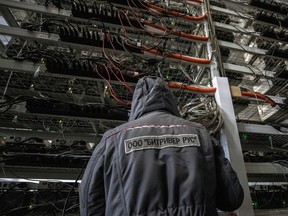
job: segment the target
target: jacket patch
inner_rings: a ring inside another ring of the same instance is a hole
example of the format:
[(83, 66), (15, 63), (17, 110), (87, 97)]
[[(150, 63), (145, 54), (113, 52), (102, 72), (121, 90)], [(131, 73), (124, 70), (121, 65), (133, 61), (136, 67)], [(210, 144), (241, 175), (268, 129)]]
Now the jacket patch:
[(193, 146), (200, 146), (200, 143), (197, 134), (182, 134), (178, 135), (172, 135), (150, 136), (142, 136), (124, 140), (125, 150), (126, 154), (130, 153), (134, 151), (148, 149), (160, 149), (170, 147), (177, 147), (179, 148)]

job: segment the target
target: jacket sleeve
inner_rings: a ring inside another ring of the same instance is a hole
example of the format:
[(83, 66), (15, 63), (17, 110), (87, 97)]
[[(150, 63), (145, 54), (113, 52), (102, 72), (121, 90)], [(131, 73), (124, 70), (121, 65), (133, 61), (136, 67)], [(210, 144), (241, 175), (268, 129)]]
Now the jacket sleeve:
[(104, 158), (104, 154), (105, 146), (103, 140), (97, 145), (88, 163), (83, 176), (80, 186), (79, 190), (80, 206), (80, 216), (89, 216), (91, 215), (96, 216), (105, 216), (105, 193), (103, 175)]
[(236, 173), (233, 169), (229, 161), (225, 156), (223, 149), (220, 145), (215, 145), (214, 148), (215, 152), (216, 170), (217, 183), (216, 194), (216, 207), (219, 209), (223, 211), (233, 211), (239, 208), (242, 204), (244, 197), (244, 192), (242, 187), (239, 181), (238, 177)]

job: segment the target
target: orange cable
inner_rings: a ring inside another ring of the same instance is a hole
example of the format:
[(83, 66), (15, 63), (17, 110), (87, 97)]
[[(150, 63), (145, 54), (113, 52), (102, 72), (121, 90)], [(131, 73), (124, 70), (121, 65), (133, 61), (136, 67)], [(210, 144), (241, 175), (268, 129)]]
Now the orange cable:
[(198, 3), (203, 3), (203, 0), (187, 0), (185, 1), (190, 2), (188, 1)]
[(106, 71), (109, 78), (109, 80), (108, 80), (104, 77), (102, 76), (98, 70), (98, 66), (96, 63), (96, 68), (95, 66), (96, 71), (101, 78), (107, 83), (109, 90), (109, 91), (111, 95), (115, 100), (128, 106), (132, 104), (131, 103), (130, 101), (126, 101), (119, 98), (116, 94), (114, 90), (112, 85), (111, 84), (110, 85), (111, 81), (110, 75), (108, 69), (105, 65), (103, 65)]
[(258, 93), (251, 92), (241, 91), (243, 97), (244, 96), (251, 97), (261, 99), (267, 102), (273, 107), (277, 106), (276, 105), (275, 101), (274, 101), (265, 95)]
[(177, 59), (181, 60), (198, 64), (207, 64), (207, 65), (211, 63), (211, 61), (212, 60), (199, 58), (183, 55), (175, 53), (168, 53), (160, 51), (155, 49), (151, 49), (146, 47), (142, 47), (144, 51), (146, 51), (152, 54), (159, 55), (159, 56), (163, 56), (175, 59)]
[(187, 38), (201, 41), (208, 41), (209, 38), (206, 36), (195, 35), (186, 33), (185, 32), (177, 31), (160, 26), (153, 23), (148, 22), (144, 22), (146, 23), (144, 24), (154, 28), (170, 33), (178, 36)]
[(182, 13), (176, 12), (178, 11), (168, 10), (166, 9), (150, 3), (146, 3), (148, 7), (155, 10), (160, 13), (165, 14), (165, 13), (176, 16), (180, 17), (187, 20), (194, 21), (201, 21), (205, 19), (208, 15), (206, 12), (204, 15), (196, 17), (194, 16), (189, 16)]
[(168, 87), (172, 88), (176, 88), (183, 89), (195, 92), (204, 93), (214, 93), (216, 92), (216, 88), (214, 87), (202, 87), (190, 85), (186, 85), (182, 83), (170, 82), (168, 82)]

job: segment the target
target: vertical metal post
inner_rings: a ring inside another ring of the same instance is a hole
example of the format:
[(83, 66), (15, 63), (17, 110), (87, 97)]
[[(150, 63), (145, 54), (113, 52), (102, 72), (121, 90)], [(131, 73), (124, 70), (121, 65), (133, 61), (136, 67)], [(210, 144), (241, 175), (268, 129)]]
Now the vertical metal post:
[(4, 100), (8, 87), (10, 83), (11, 78), (13, 74), (13, 71), (11, 71), (8, 79), (6, 85), (2, 96), (2, 100)]
[[(208, 13), (208, 16), (205, 22), (204, 23), (204, 29), (205, 35), (209, 37), (209, 41), (207, 43), (207, 48), (208, 58), (212, 60), (212, 63), (210, 68), (211, 70), (211, 77), (220, 76), (220, 74), (218, 68), (218, 63), (215, 57), (215, 53), (213, 52), (213, 48), (216, 49), (216, 47), (212, 47), (216, 45), (214, 44), (212, 44), (215, 39), (214, 37), (215, 35), (212, 23), (212, 19), (209, 6), (209, 0), (205, 0), (202, 9), (202, 14)], [(220, 48), (218, 47), (217, 47), (218, 50)]]
[(251, 197), (246, 172), (239, 135), (232, 100), (228, 78), (224, 77), (213, 77), (213, 86), (217, 88), (217, 92), (215, 93), (215, 97), (220, 113), (223, 117), (224, 125), (221, 135), (221, 143), (224, 149), (226, 157), (230, 160), (232, 166), (237, 173), (245, 194), (244, 201), (241, 207), (237, 211), (237, 216), (254, 216)]

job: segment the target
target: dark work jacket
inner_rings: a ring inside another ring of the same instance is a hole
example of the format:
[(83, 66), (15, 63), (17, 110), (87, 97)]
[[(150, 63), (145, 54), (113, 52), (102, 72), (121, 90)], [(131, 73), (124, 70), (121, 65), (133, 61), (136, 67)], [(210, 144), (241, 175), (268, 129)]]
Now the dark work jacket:
[(161, 79), (144, 78), (137, 83), (133, 98), (129, 122), (106, 132), (94, 151), (85, 171), (80, 187), (80, 211), (82, 216), (94, 215), (121, 216), (135, 215), (142, 216), (187, 216), (214, 216), (218, 214), (216, 208), (226, 211), (236, 210), (243, 202), (243, 191), (238, 179), (229, 162), (222, 154), (216, 155), (208, 132), (202, 125), (184, 120), (180, 116), (173, 95)]

